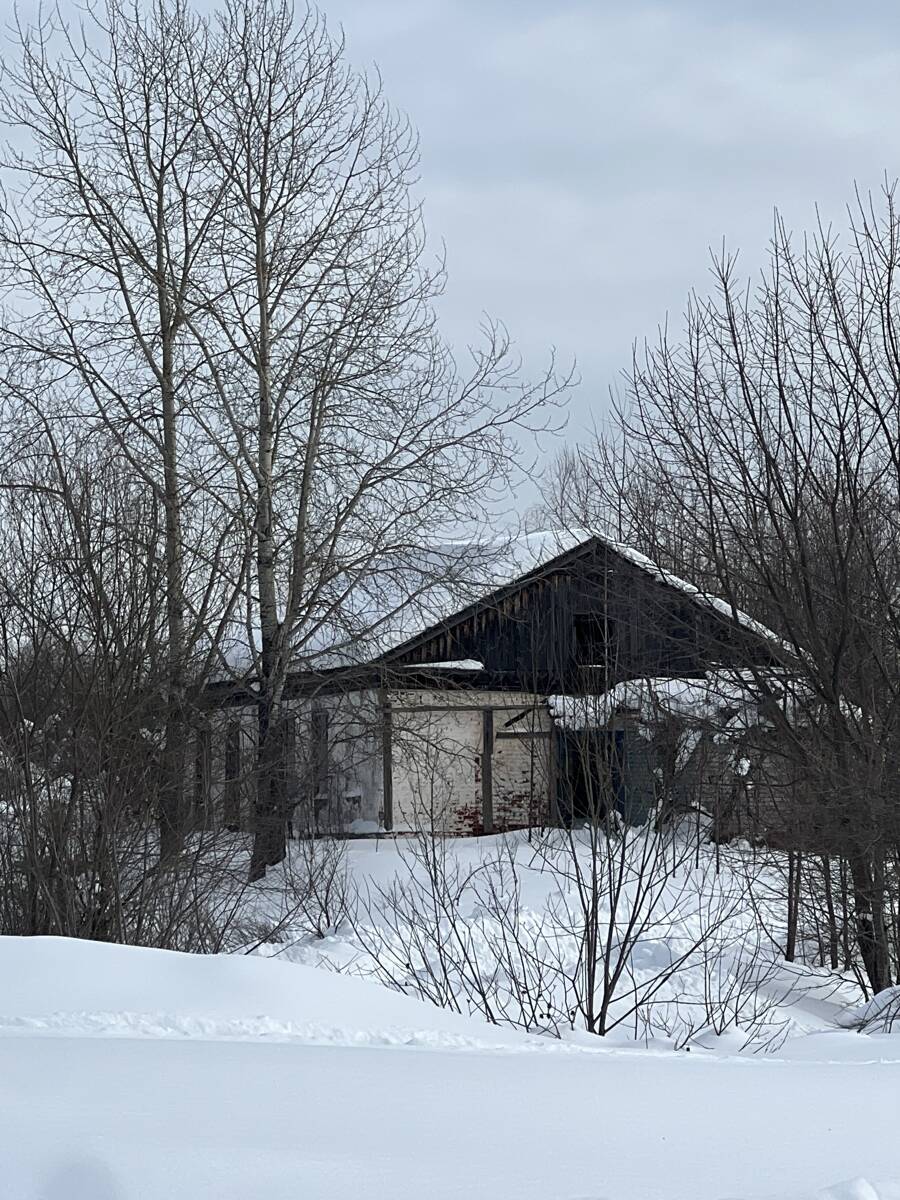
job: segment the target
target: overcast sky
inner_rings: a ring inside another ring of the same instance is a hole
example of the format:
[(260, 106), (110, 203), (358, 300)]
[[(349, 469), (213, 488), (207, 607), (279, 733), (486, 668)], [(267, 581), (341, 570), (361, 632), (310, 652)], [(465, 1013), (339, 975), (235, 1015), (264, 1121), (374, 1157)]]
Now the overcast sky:
[(442, 315), (450, 339), (465, 344), (484, 311), (504, 319), (528, 359), (539, 365), (549, 345), (577, 360), (583, 382), (573, 398), (569, 437), (575, 439), (607, 408), (608, 389), (630, 357), (633, 340), (652, 336), (659, 322), (680, 312), (688, 289), (707, 287), (710, 244), (739, 247), (747, 270), (761, 262), (776, 204), (795, 228), (811, 223), (815, 204), (840, 221), (855, 180), (869, 188), (900, 172), (900, 5), (894, 0), (833, 3), (828, 0), (672, 0), (664, 5), (620, 0), (322, 0), (330, 21), (343, 23), (353, 63), (380, 65), (389, 97), (417, 124), (422, 142), (422, 185), (429, 236), (447, 243), (450, 283)]

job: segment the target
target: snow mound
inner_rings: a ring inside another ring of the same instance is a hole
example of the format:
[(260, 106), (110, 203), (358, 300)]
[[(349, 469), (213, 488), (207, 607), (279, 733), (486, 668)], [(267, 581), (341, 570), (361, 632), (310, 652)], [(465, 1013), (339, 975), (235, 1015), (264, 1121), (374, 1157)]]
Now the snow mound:
[(274, 958), (234, 955), (205, 956), (69, 939), (0, 937), (0, 1035), (61, 1035), (291, 1041), (349, 1045), (439, 1045), (446, 1048), (522, 1048), (544, 1040), (488, 1025), (485, 1021), (434, 1007), (369, 981)]
[(894, 1132), (900, 1065), (840, 1061), (847, 1047), (873, 1043), (841, 1030), (833, 1035), (835, 1063), (644, 1051), (594, 1041), (594, 1052), (496, 1027), (327, 970), (258, 957), (208, 957), (49, 938), (0, 938), (0, 1194), (3, 1200), (318, 1200), (458, 1200), (462, 1196), (495, 1200), (730, 1200), (777, 1196), (794, 1200), (900, 1200), (900, 1183), (873, 1183), (898, 1174)]
[(854, 1029), (864, 1032), (889, 1032), (895, 1027), (900, 1029), (900, 984), (880, 991), (867, 1002), (848, 1008), (837, 1016), (836, 1022), (845, 1029)]
[(328, 1046), (395, 1047), (501, 1053), (517, 1053), (522, 1051), (583, 1053), (590, 1048), (534, 1036), (518, 1039), (486, 1036), (479, 1038), (445, 1030), (395, 1027), (377, 1028), (339, 1027), (311, 1022), (299, 1023), (275, 1020), (265, 1016), (225, 1019), (164, 1013), (98, 1012), (63, 1012), (40, 1017), (18, 1016), (0, 1016), (0, 1036), (182, 1039), (205, 1041), (241, 1041)]
[(820, 1193), (821, 1200), (896, 1200), (900, 1195), (900, 1189), (895, 1185), (887, 1185), (879, 1187), (863, 1178), (858, 1178), (834, 1186)]

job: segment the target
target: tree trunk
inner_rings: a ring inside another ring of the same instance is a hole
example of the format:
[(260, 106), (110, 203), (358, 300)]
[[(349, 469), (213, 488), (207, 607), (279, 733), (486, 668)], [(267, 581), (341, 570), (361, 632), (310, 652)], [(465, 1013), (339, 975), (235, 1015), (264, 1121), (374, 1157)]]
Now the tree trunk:
[(831, 857), (827, 854), (822, 857), (822, 865), (828, 925), (828, 939), (829, 959), (831, 970), (837, 970), (840, 964), (838, 932), (833, 891)]
[(875, 995), (891, 984), (891, 977), (888, 950), (884, 933), (883, 911), (879, 920), (878, 911), (882, 908), (883, 894), (876, 889), (870, 860), (864, 853), (856, 852), (849, 858), (849, 864), (854, 896), (856, 940), (867, 978)]
[(276, 579), (276, 550), (272, 493), (274, 442), (271, 379), (267, 242), (265, 225), (261, 224), (256, 231), (256, 282), (259, 319), (259, 337), (256, 363), (258, 387), (258, 419), (257, 498), (255, 520), (261, 649), (261, 672), (258, 717), (258, 747), (254, 842), (250, 872), (251, 881), (262, 878), (267, 868), (283, 860), (286, 853), (286, 815), (279, 785), (278, 739), (274, 735), (275, 712), (280, 693), (280, 634)]
[[(185, 830), (184, 779), (186, 756), (184, 656), (183, 540), (181, 522), (176, 401), (174, 377), (174, 333), (168, 299), (160, 282), (158, 296), (162, 349), (160, 384), (162, 409), (165, 534), (167, 653), (167, 681), (165, 739), (160, 807), (160, 858), (165, 862), (180, 853), (183, 848)], [(161, 222), (157, 227), (159, 276), (163, 278), (164, 250)]]
[(275, 736), (269, 697), (263, 696), (260, 700), (258, 708), (258, 744), (254, 839), (250, 868), (249, 879), (253, 882), (263, 878), (268, 867), (282, 861), (286, 853), (285, 832), (285, 819), (278, 786), (277, 740)]
[(802, 861), (800, 852), (794, 851), (788, 851), (788, 858), (787, 935), (785, 954), (786, 961), (791, 962), (795, 961), (799, 915), (801, 872)]

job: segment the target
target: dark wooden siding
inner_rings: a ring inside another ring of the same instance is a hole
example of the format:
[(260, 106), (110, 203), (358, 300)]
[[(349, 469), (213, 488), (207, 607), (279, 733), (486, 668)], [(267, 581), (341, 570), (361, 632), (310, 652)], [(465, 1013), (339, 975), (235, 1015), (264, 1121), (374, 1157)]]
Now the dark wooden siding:
[(694, 601), (687, 593), (660, 580), (601, 544), (434, 630), (384, 659), (387, 665), (409, 666), (471, 659), (482, 663), (490, 684), (541, 692), (605, 689), (620, 680), (639, 676), (700, 674), (712, 664), (768, 661), (772, 649), (723, 615)]

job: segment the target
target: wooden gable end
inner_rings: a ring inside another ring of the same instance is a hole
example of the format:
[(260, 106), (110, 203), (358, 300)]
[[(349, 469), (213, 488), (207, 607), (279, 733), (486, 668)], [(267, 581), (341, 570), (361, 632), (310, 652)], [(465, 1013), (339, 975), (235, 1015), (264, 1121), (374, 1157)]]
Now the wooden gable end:
[(483, 671), (470, 679), (473, 685), (506, 686), (541, 692), (607, 687), (620, 680), (639, 676), (700, 674), (712, 665), (764, 664), (772, 660), (772, 645), (727, 616), (642, 568), (599, 539), (594, 539), (510, 587), (502, 589), (383, 657), (384, 666), (410, 668), (420, 665), (466, 661), (483, 664)]

